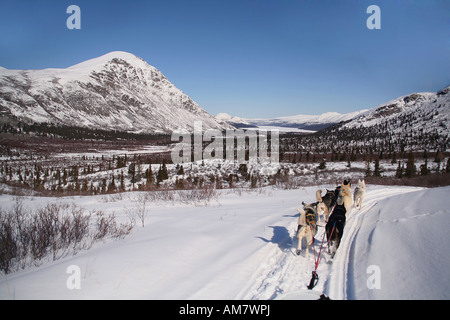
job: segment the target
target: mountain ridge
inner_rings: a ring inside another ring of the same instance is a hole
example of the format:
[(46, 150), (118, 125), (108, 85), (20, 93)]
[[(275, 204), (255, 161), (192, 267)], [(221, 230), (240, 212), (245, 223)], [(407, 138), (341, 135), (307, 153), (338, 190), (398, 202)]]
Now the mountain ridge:
[[(289, 131), (290, 128), (302, 130), (319, 131), (329, 128), (340, 128), (339, 130), (346, 128), (354, 128), (359, 126), (368, 127), (376, 125), (385, 120), (391, 120), (395, 117), (404, 114), (417, 112), (420, 113), (420, 109), (426, 109), (427, 114), (434, 112), (441, 112), (439, 119), (441, 128), (450, 120), (450, 85), (436, 92), (416, 92), (396, 98), (370, 109), (364, 109), (344, 114), (333, 112), (328, 112), (317, 115), (310, 115), (302, 114), (272, 118), (242, 118), (222, 113), (215, 116), (220, 121), (227, 122), (237, 127), (246, 128), (271, 127), (278, 127), (282, 130)], [(437, 124), (433, 122), (433, 128)]]
[[(341, 125), (340, 129), (377, 126), (377, 125), (390, 123), (392, 132), (398, 131), (398, 128), (411, 127), (418, 127), (425, 132), (436, 130), (442, 133), (448, 132), (446, 125), (450, 119), (450, 86), (436, 92), (417, 92), (402, 96), (391, 100), (367, 111), (347, 121)], [(401, 117), (405, 117), (409, 119), (401, 122), (397, 120)], [(394, 125), (398, 123), (397, 127)]]
[(266, 127), (277, 128), (282, 131), (288, 131), (296, 129), (301, 132), (312, 132), (321, 130), (343, 121), (349, 120), (367, 111), (365, 108), (364, 110), (352, 112), (345, 114), (341, 114), (337, 112), (328, 112), (317, 115), (310, 115), (302, 114), (272, 118), (243, 118), (235, 116), (232, 116), (226, 113), (220, 113), (216, 115), (216, 120), (227, 123), (236, 127), (243, 128), (251, 128)]
[(160, 71), (135, 55), (121, 51), (115, 51), (62, 69), (52, 68), (37, 70), (18, 70), (0, 69), (0, 115), (23, 121), (44, 122), (67, 125), (75, 124), (80, 126), (131, 132), (143, 132), (170, 133), (179, 129), (190, 130), (195, 121), (202, 121), (204, 128), (224, 129), (233, 128), (230, 125), (218, 122), (194, 101), (170, 82)]

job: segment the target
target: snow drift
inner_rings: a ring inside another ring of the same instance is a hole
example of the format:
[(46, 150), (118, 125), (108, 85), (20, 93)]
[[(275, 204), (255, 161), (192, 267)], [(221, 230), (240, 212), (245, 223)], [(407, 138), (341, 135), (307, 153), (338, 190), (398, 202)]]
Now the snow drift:
[[(448, 268), (450, 261), (450, 248), (448, 244), (448, 230), (450, 230), (450, 210), (444, 202), (450, 191), (450, 187), (434, 189), (424, 190), (392, 197), (376, 203), (365, 215), (363, 220), (350, 248), (350, 256), (354, 258), (349, 259), (347, 290), (343, 298), (350, 299), (450, 299), (450, 273)], [(379, 289), (369, 289), (361, 284), (369, 277), (368, 266), (375, 266), (379, 268)]]

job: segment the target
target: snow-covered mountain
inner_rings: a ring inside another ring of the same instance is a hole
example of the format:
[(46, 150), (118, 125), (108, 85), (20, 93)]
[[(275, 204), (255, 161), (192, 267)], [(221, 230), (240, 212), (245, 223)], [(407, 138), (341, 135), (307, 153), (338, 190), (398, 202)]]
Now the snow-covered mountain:
[(331, 127), (330, 130), (337, 130), (356, 129), (362, 127), (366, 129), (383, 124), (391, 133), (404, 132), (431, 132), (440, 134), (444, 134), (449, 132), (447, 125), (450, 118), (450, 85), (439, 92), (434, 92), (414, 93), (394, 99), (374, 108), (357, 111), (345, 114), (341, 114), (336, 112), (329, 112), (319, 115), (298, 115), (268, 119), (258, 118), (248, 119), (233, 117), (227, 114), (217, 114), (216, 119), (221, 122), (231, 124), (236, 127), (246, 128), (257, 127), (274, 127), (318, 131)]
[[(377, 153), (382, 151), (386, 153), (412, 151), (420, 152), (426, 150), (435, 152), (449, 150), (450, 146), (450, 129), (449, 125), (450, 115), (450, 86), (435, 93), (415, 93), (397, 98), (365, 112), (350, 120), (339, 123), (323, 130), (315, 137), (305, 137), (300, 144), (325, 151), (332, 151), (336, 152)], [(328, 141), (333, 141), (331, 145)]]
[(303, 114), (291, 116), (282, 117), (271, 119), (245, 119), (250, 123), (257, 126), (274, 126), (294, 128), (317, 131), (342, 121), (346, 121), (351, 119), (358, 115), (367, 111), (368, 110), (363, 110), (345, 114), (341, 114), (336, 112), (329, 112), (318, 115), (303, 115)]
[(295, 144), (290, 140), (286, 140), (283, 148), (284, 152), (297, 153), (300, 145), (303, 152), (312, 152), (343, 154), (378, 154), (383, 153), (388, 154), (411, 151), (420, 152), (426, 151), (439, 152), (450, 150), (450, 128), (449, 124), (450, 114), (450, 86), (435, 93), (415, 93), (397, 98), (365, 112), (349, 120), (344, 121), (324, 129), (314, 135), (305, 135), (297, 137)]
[(245, 119), (240, 117), (234, 116), (232, 116), (226, 113), (220, 113), (215, 116), (215, 119), (220, 123), (228, 124), (238, 128), (250, 128), (255, 127), (257, 126), (253, 125)]
[(159, 70), (132, 54), (124, 52), (112, 52), (102, 56), (86, 61), (65, 69), (23, 70), (10, 70), (0, 67), (0, 113), (3, 118), (10, 118), (24, 121), (47, 122), (58, 124), (113, 130), (140, 132), (164, 132), (169, 133), (180, 128), (190, 129), (195, 121), (202, 121), (204, 129), (213, 128), (224, 129), (232, 127), (225, 123), (219, 123), (195, 102), (170, 82)]
[(397, 98), (381, 105), (357, 116), (341, 126), (340, 130), (363, 127), (366, 128), (383, 125), (392, 133), (405, 132), (414, 132), (428, 133), (449, 134), (448, 123), (450, 119), (450, 86), (448, 86), (436, 93), (431, 92), (415, 93)]
[(307, 115), (301, 114), (292, 116), (280, 117), (269, 119), (258, 118), (246, 119), (222, 113), (216, 115), (216, 120), (230, 124), (236, 127), (244, 128), (261, 127), (267, 128), (268, 127), (281, 129), (279, 130), (287, 131), (296, 129), (312, 131), (317, 131), (331, 126), (340, 122), (349, 120), (367, 111), (368, 110), (363, 110), (345, 114), (341, 114), (336, 112), (329, 112), (318, 115)]

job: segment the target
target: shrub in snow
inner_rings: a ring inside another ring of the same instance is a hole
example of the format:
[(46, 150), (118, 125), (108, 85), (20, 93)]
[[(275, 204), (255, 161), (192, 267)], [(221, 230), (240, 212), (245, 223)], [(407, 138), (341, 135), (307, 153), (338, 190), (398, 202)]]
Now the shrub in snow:
[(101, 211), (86, 213), (81, 207), (74, 205), (52, 203), (34, 212), (30, 212), (23, 207), (21, 198), (16, 198), (15, 204), (10, 211), (0, 211), (0, 270), (6, 274), (28, 266), (39, 265), (45, 259), (57, 260), (70, 254), (75, 254), (81, 250), (89, 249), (95, 242), (106, 237), (121, 238), (130, 233), (132, 228), (131, 224), (117, 224), (114, 215), (105, 216)]

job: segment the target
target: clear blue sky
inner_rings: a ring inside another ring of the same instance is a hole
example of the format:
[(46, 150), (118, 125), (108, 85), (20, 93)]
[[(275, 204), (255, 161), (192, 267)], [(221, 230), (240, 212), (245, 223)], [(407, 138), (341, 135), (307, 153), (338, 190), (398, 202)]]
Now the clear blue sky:
[[(163, 72), (167, 78), (212, 114), (224, 112), (243, 117), (271, 117), (301, 114), (316, 114), (332, 111), (343, 113), (374, 107), (391, 99), (414, 92), (438, 90), (450, 84), (450, 0), (221, 0), (132, 0), (124, 1), (102, 0), (47, 0), (0, 0), (0, 66), (12, 69), (38, 69), (50, 67), (65, 67), (117, 50), (130, 52), (142, 58)], [(377, 4), (381, 10), (381, 30), (369, 30), (366, 26), (367, 6)], [(67, 30), (67, 6), (75, 4), (81, 8), (81, 30)]]

